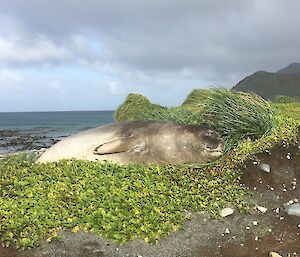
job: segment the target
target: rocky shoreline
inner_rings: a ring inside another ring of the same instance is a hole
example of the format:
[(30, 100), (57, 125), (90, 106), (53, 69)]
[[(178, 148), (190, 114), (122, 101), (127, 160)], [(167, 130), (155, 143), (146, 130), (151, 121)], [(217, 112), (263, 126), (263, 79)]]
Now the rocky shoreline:
[(36, 133), (36, 130), (29, 130), (10, 129), (6, 130), (0, 130), (0, 157), (5, 155), (19, 152), (39, 150), (47, 148), (51, 146), (62, 139), (65, 136), (54, 137), (50, 136), (45, 133)]

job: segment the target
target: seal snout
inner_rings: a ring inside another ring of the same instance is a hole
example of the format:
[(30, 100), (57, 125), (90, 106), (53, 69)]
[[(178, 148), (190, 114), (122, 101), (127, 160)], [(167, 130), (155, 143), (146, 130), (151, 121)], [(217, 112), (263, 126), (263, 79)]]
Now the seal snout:
[(216, 131), (212, 130), (209, 130), (204, 133), (205, 144), (205, 148), (212, 157), (218, 157), (222, 155), (224, 151), (224, 145), (223, 141), (221, 137)]

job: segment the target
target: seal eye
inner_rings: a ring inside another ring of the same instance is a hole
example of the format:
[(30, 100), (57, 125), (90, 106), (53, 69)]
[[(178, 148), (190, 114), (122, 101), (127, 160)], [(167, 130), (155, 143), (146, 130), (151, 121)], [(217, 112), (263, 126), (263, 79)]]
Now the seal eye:
[(212, 132), (213, 131), (208, 130), (210, 131), (206, 131), (204, 134), (205, 137), (207, 137), (211, 136)]

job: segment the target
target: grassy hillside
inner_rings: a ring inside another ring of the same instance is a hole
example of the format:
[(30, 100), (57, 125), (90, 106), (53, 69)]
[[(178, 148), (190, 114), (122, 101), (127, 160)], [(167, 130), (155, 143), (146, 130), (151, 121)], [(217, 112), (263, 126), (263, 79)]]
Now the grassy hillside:
[[(75, 233), (80, 230), (89, 231), (119, 242), (140, 238), (148, 242), (154, 242), (180, 228), (188, 217), (187, 212), (205, 211), (214, 216), (224, 207), (230, 204), (245, 213), (252, 205), (247, 199), (248, 191), (240, 185), (240, 165), (247, 159), (259, 152), (265, 151), (280, 143), (290, 144), (296, 140), (297, 128), (300, 123), (299, 115), (290, 111), (290, 108), (299, 109), (300, 105), (269, 104), (253, 94), (233, 93), (226, 91), (214, 90), (216, 91), (194, 91), (181, 106), (168, 109), (151, 103), (140, 95), (137, 99), (141, 102), (136, 106), (134, 98), (130, 98), (129, 105), (140, 107), (136, 110), (123, 105), (115, 115), (126, 120), (127, 110), (134, 119), (137, 112), (144, 110), (138, 114), (150, 118), (175, 119), (181, 122), (188, 121), (192, 123), (198, 121), (206, 123), (212, 122), (223, 131), (224, 135), (237, 140), (228, 153), (218, 160), (210, 164), (149, 166), (135, 165), (121, 166), (109, 163), (97, 163), (67, 160), (48, 164), (34, 164), (35, 156), (21, 155), (0, 160), (0, 238), (6, 245), (15, 244), (19, 247), (33, 247), (42, 239), (49, 241), (58, 239), (58, 231), (68, 229)], [(263, 124), (257, 129), (257, 121)], [(155, 114), (158, 109), (159, 117)], [(238, 137), (233, 133), (239, 133)], [(144, 104), (147, 108), (139, 104)]]

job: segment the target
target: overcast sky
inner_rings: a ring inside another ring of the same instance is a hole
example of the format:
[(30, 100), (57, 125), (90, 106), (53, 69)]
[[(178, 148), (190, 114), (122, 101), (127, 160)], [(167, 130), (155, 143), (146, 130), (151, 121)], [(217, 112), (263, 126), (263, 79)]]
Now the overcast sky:
[(258, 70), (276, 71), (292, 62), (300, 62), (300, 0), (128, 0), (124, 1), (108, 0), (0, 0), (0, 111), (103, 110), (112, 110), (122, 103), (128, 93), (140, 93), (145, 95), (153, 102), (168, 106), (179, 105), (193, 88), (202, 88), (214, 86), (231, 87), (246, 76)]

